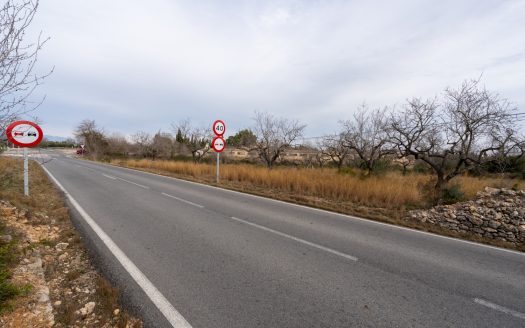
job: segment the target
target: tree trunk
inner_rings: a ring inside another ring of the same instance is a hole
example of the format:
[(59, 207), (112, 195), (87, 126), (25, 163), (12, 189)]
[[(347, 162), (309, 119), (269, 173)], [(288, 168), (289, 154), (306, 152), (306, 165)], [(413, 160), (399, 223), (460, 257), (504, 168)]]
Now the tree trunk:
[(436, 204), (440, 204), (442, 202), (443, 198), (444, 190), (446, 189), (448, 181), (444, 176), (443, 174), (438, 174), (437, 176), (437, 180), (434, 188), (436, 201)]

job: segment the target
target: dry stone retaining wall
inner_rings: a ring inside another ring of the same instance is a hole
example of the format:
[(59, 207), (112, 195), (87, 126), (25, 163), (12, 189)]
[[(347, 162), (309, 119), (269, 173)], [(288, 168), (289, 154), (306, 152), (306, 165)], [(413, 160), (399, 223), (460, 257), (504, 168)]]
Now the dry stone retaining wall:
[(517, 191), (506, 189), (487, 188), (483, 192), (479, 192), (475, 200), (449, 205), (445, 205), (437, 206), (429, 210), (418, 210), (409, 212), (409, 216), (422, 222), (429, 222), (454, 231), (472, 233), (478, 236), (498, 240), (519, 244), (525, 243), (525, 190)]

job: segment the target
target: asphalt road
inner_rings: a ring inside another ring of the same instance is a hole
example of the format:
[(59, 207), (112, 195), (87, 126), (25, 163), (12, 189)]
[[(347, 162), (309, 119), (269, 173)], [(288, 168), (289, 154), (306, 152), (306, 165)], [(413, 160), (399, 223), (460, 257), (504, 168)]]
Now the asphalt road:
[[(83, 210), (73, 209), (76, 222), (100, 257), (103, 268), (122, 287), (126, 299), (145, 318), (147, 326), (166, 327), (172, 326), (159, 308), (194, 327), (525, 327), (525, 254), (471, 243), (243, 194), (151, 174), (68, 158), (56, 153), (47, 153), (49, 162), (44, 165)], [(143, 275), (135, 281), (79, 213), (84, 211)], [(143, 277), (155, 288), (146, 289), (138, 283)], [(168, 305), (158, 302), (159, 294)]]

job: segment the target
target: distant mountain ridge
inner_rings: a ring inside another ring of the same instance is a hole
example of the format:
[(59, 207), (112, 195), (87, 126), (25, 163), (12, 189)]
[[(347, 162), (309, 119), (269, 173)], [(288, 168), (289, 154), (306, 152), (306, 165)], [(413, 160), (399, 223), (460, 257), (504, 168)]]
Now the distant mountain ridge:
[(48, 140), (48, 141), (59, 142), (66, 141), (68, 139), (73, 139), (70, 137), (66, 137), (50, 135), (45, 135), (44, 133), (44, 138)]

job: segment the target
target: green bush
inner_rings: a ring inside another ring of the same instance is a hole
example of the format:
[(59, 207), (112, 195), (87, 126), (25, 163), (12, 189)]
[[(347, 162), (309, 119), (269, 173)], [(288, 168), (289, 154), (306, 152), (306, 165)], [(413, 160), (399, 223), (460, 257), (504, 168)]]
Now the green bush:
[(451, 204), (463, 201), (465, 200), (465, 195), (461, 190), (460, 186), (456, 184), (448, 187), (443, 190), (442, 197), (442, 202), (445, 204)]
[[(4, 312), (10, 308), (8, 301), (12, 298), (18, 295), (24, 291), (13, 284), (9, 282), (11, 275), (9, 270), (9, 266), (13, 263), (16, 257), (15, 252), (15, 241), (13, 240), (8, 243), (4, 243), (0, 242), (0, 313)], [(5, 232), (5, 228), (0, 222), (0, 234), (3, 234)]]

